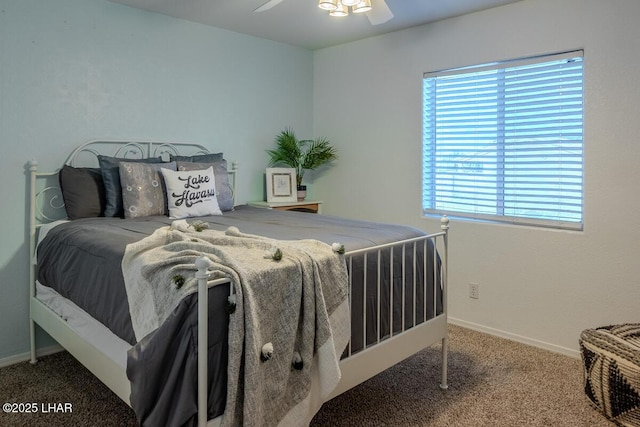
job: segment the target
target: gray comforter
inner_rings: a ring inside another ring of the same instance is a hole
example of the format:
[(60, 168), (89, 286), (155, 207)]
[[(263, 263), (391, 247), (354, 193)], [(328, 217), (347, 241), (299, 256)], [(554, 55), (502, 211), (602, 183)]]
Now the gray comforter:
[[(151, 234), (160, 227), (171, 224), (172, 220), (166, 217), (149, 217), (131, 220), (108, 218), (82, 219), (63, 224), (50, 231), (38, 249), (38, 280), (73, 301), (133, 346), (129, 353), (127, 371), (132, 387), (131, 403), (141, 423), (151, 425), (194, 425), (197, 413), (195, 377), (197, 362), (194, 349), (197, 343), (196, 297), (184, 298), (159, 328), (138, 342), (132, 328), (121, 265), (126, 246)], [(337, 217), (266, 210), (242, 206), (221, 216), (204, 217), (211, 229), (222, 230), (234, 226), (246, 233), (284, 240), (316, 239), (326, 243), (341, 242), (348, 251), (422, 235), (422, 231), (408, 227), (342, 219)], [(223, 412), (226, 400), (227, 361), (229, 320), (225, 310), (228, 288), (221, 286), (210, 291), (209, 344), (209, 414), (211, 418)], [(360, 283), (356, 277), (352, 291), (352, 318), (361, 317), (364, 309), (372, 315), (378, 296)], [(398, 329), (404, 319), (406, 328), (415, 322), (409, 311), (398, 306), (393, 325), (382, 318), (380, 335), (384, 336)], [(351, 351), (357, 351), (365, 346), (362, 329), (352, 330)], [(435, 314), (430, 301), (426, 313), (421, 313), (423, 304), (418, 304), (417, 318), (431, 318)], [(366, 343), (376, 340), (375, 325), (367, 324)], [(407, 292), (406, 307), (413, 306), (413, 292)], [(425, 272), (417, 272), (419, 281), (424, 273), (431, 278), (430, 261)], [(361, 260), (355, 259), (352, 269), (362, 269)], [(358, 304), (366, 291), (366, 307)], [(442, 311), (438, 295), (435, 312)], [(419, 288), (415, 298), (420, 300), (424, 297)], [(375, 263), (369, 262), (366, 269), (375, 269)], [(426, 295), (435, 294), (430, 286)], [(418, 253), (418, 257), (426, 256), (430, 259), (431, 255)], [(390, 297), (383, 292), (380, 299)]]

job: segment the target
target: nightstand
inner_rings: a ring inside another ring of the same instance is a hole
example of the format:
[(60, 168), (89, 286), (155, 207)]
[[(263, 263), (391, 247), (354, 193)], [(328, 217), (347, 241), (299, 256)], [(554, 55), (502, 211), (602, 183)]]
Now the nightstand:
[(320, 214), (322, 201), (309, 200), (305, 200), (300, 202), (276, 202), (256, 201), (248, 202), (248, 206), (271, 209), (292, 211), (296, 211)]

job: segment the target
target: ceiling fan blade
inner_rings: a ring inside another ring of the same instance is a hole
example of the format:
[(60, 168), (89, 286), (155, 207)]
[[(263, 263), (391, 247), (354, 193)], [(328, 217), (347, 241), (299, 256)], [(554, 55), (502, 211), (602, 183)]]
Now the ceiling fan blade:
[(389, 8), (384, 0), (372, 0), (372, 9), (368, 12), (366, 14), (369, 20), (372, 25), (377, 25), (382, 24), (388, 21), (393, 18), (393, 14)]
[(258, 7), (259, 8), (254, 9), (254, 12), (262, 12), (270, 9), (282, 2), (284, 0), (270, 0), (265, 3)]

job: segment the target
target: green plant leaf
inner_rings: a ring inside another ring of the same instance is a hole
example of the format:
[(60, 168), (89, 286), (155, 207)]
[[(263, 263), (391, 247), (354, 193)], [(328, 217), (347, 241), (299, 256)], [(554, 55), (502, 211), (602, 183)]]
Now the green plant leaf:
[(295, 135), (294, 130), (288, 127), (275, 137), (276, 148), (266, 151), (269, 156), (269, 166), (287, 166), (295, 169), (297, 177), (297, 186), (301, 185), (305, 170), (312, 170), (317, 168), (330, 161), (337, 159), (337, 151), (329, 142), (326, 138), (318, 138), (314, 140), (298, 140)]
[(337, 158), (337, 152), (334, 147), (332, 147), (326, 138), (318, 138), (313, 141), (307, 141), (311, 144), (304, 154), (302, 162), (302, 168), (310, 170), (315, 169)]

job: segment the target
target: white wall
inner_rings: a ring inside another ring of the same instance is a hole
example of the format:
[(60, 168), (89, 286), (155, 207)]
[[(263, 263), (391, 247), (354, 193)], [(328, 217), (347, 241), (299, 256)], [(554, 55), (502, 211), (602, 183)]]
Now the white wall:
[[(574, 232), (452, 220), (449, 315), (460, 323), (576, 355), (579, 333), (585, 328), (614, 323), (640, 321), (640, 203), (638, 193), (640, 150), (640, 25), (640, 2), (634, 0), (526, 0), (515, 4), (314, 52), (314, 136), (326, 136), (339, 147), (341, 157), (330, 173), (319, 175), (313, 184), (316, 196), (324, 201), (323, 212), (367, 219), (406, 223), (428, 230), (438, 230), (438, 220), (421, 218), (421, 101), (422, 72), (584, 48), (585, 99), (585, 179), (584, 232)], [(468, 282), (480, 283), (480, 299), (474, 300), (468, 298)]]
[[(640, 122), (637, 111), (640, 104), (640, 31), (637, 27), (640, 3), (636, 0), (526, 0), (512, 5), (323, 50), (312, 52), (133, 9), (101, 0), (0, 0), (0, 209), (2, 240), (0, 247), (0, 360), (28, 351), (27, 254), (25, 227), (25, 163), (36, 158), (44, 170), (59, 167), (74, 146), (93, 138), (177, 139), (203, 143), (241, 163), (241, 201), (262, 197), (261, 177), (273, 136), (286, 126), (293, 126), (300, 135), (326, 136), (339, 147), (341, 158), (328, 173), (308, 175), (312, 193), (324, 201), (323, 212), (362, 218), (411, 224), (427, 230), (438, 229), (438, 220), (421, 218), (421, 98), (422, 72), (478, 63), (581, 48), (585, 51), (585, 230), (581, 233), (458, 221), (451, 222), (450, 313), (458, 322), (570, 353), (576, 349), (579, 332), (584, 328), (611, 323), (639, 321), (640, 287), (640, 225), (635, 190), (640, 179)], [(480, 282), (480, 300), (467, 298), (467, 282)]]
[(223, 151), (227, 159), (241, 162), (239, 201), (261, 198), (263, 173), (267, 160), (265, 150), (272, 146), (274, 136), (288, 125), (302, 135), (312, 133), (312, 91), (313, 57), (310, 51), (143, 11), (101, 0), (0, 0), (0, 219), (0, 360), (19, 356), (28, 351), (28, 254), (25, 221), (27, 207), (25, 165), (28, 160), (37, 159), (42, 170), (53, 170), (61, 166), (73, 147), (91, 139), (151, 139), (199, 142), (216, 151)]

